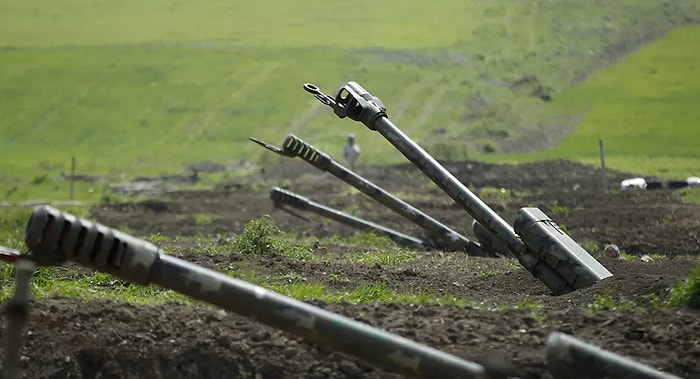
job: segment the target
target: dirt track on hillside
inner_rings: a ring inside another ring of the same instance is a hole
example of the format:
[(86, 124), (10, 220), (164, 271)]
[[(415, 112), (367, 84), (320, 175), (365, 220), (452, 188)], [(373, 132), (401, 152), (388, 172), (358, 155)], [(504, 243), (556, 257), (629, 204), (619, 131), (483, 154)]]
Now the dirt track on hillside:
[[(239, 234), (249, 220), (268, 214), (280, 229), (306, 237), (351, 236), (358, 231), (309, 213), (307, 222), (273, 208), (267, 194), (272, 185), (280, 185), (333, 208), (351, 210), (361, 217), (419, 237), (418, 228), (334, 178), (300, 162), (274, 167), (215, 191), (173, 192), (150, 201), (104, 205), (93, 210), (96, 221), (143, 236), (157, 233), (175, 238), (163, 246), (167, 252), (212, 269), (224, 270), (233, 265), (262, 277), (287, 275), (290, 279), (322, 284), (336, 291), (350, 290), (364, 284), (382, 283), (389, 291), (424, 292), (467, 299), (469, 306), (362, 303), (358, 304), (313, 304), (470, 360), (486, 363), (498, 360), (503, 369), (524, 378), (547, 378), (544, 341), (550, 331), (565, 332), (685, 378), (700, 378), (700, 323), (697, 311), (654, 308), (654, 298), (664, 298), (669, 287), (689, 274), (700, 251), (700, 206), (683, 204), (672, 191), (618, 192), (614, 186), (628, 174), (609, 172), (610, 191), (602, 192), (599, 170), (563, 160), (517, 166), (462, 162), (445, 163), (447, 168), (477, 193), (510, 223), (517, 209), (524, 206), (539, 206), (585, 247), (613, 243), (635, 258), (648, 254), (666, 254), (669, 258), (651, 262), (599, 259), (615, 275), (591, 287), (561, 296), (551, 296), (546, 287), (511, 259), (468, 257), (459, 252), (415, 251), (413, 262), (396, 265), (366, 265), (346, 263), (341, 259), (299, 261), (280, 256), (252, 257), (219, 251), (216, 246)], [(226, 377), (274, 378), (291, 377), (324, 378), (328, 377), (373, 378), (394, 377), (385, 371), (228, 312), (197, 303), (172, 303), (160, 306), (141, 306), (114, 302), (53, 298), (33, 302), (27, 343), (23, 350), (23, 365), (29, 377), (158, 377), (167, 378)], [(358, 172), (394, 194), (410, 194), (410, 203), (469, 237), (472, 218), (409, 164), (389, 167), (361, 167)], [(320, 240), (313, 253), (318, 257), (337, 257), (373, 248), (369, 246), (350, 247)], [(588, 306), (609, 297), (620, 307), (595, 311)], [(208, 253), (195, 252), (191, 242), (196, 238), (212, 241)], [(197, 222), (196, 214), (212, 215), (213, 223)], [(534, 311), (524, 304), (540, 304)]]

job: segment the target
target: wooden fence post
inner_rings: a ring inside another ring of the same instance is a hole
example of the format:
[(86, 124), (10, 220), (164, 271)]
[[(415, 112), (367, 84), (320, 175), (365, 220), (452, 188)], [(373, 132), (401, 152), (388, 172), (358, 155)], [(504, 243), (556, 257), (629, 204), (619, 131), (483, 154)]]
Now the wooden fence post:
[(75, 175), (76, 161), (75, 156), (72, 156), (71, 162), (70, 181), (70, 201), (74, 200), (74, 185)]
[(607, 192), (608, 190), (608, 183), (606, 170), (605, 163), (605, 157), (603, 145), (603, 140), (601, 139), (600, 138), (598, 142), (599, 146), (599, 150), (601, 166), (602, 176), (602, 182), (603, 192)]

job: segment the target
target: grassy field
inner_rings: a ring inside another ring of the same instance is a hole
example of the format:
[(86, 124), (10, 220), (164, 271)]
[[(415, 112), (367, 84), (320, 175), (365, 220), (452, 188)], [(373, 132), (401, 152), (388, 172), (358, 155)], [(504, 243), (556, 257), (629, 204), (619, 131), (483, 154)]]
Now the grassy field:
[[(69, 171), (71, 157), (75, 155), (79, 173), (107, 176), (110, 182), (142, 175), (183, 172), (186, 165), (198, 161), (233, 162), (244, 159), (264, 164), (278, 159), (246, 140), (251, 135), (279, 144), (289, 132), (338, 157), (347, 132), (354, 132), (363, 148), (363, 163), (401, 162), (405, 159), (378, 135), (370, 133), (361, 125), (338, 119), (300, 89), (303, 82), (313, 82), (330, 93), (347, 80), (356, 80), (384, 101), (394, 122), (439, 158), (470, 159), (485, 146), (498, 146), (500, 139), (530, 133), (532, 125), (541, 125), (551, 117), (537, 94), (555, 94), (553, 104), (560, 104), (559, 91), (600, 65), (600, 52), (609, 44), (636, 38), (650, 38), (690, 15), (698, 15), (698, 5), (691, 1), (678, 1), (666, 6), (653, 1), (628, 0), (591, 6), (572, 0), (544, 4), (538, 1), (504, 2), (401, 1), (332, 4), (318, 1), (282, 4), (263, 1), (238, 4), (215, 0), (192, 3), (159, 0), (148, 2), (65, 1), (51, 2), (7, 0), (0, 4), (0, 152), (0, 191), (6, 201), (67, 197), (67, 185), (59, 173)], [(105, 193), (105, 185), (79, 184), (75, 197), (94, 200)], [(559, 112), (581, 112), (576, 93), (563, 92)], [(663, 64), (655, 66), (659, 79), (668, 71)], [(588, 151), (566, 155), (571, 158), (588, 158)]]
[(546, 108), (553, 114), (577, 114), (582, 116), (576, 131), (555, 148), (528, 156), (515, 156), (510, 159), (553, 158), (566, 158), (586, 161), (592, 164), (599, 163), (598, 140), (603, 139), (607, 165), (622, 170), (680, 178), (700, 174), (700, 151), (698, 143), (700, 139), (700, 107), (696, 104), (700, 93), (700, 77), (693, 72), (700, 66), (700, 26), (691, 26), (674, 30), (661, 40), (648, 44), (618, 63), (596, 73), (583, 83), (565, 90)]

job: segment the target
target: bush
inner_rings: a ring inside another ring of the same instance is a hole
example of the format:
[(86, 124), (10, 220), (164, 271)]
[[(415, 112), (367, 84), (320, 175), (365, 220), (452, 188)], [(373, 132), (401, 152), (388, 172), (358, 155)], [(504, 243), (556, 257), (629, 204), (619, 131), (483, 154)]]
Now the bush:
[(273, 221), (269, 216), (265, 215), (257, 219), (250, 220), (241, 234), (232, 245), (235, 250), (245, 255), (278, 255), (297, 260), (304, 261), (314, 260), (313, 248), (306, 244), (298, 242), (275, 226)]
[(242, 233), (236, 240), (234, 246), (241, 254), (262, 255), (268, 255), (279, 251), (279, 235), (281, 232), (274, 224), (268, 216), (263, 216), (259, 218), (250, 220), (244, 229)]
[(669, 299), (670, 305), (679, 306), (684, 306), (695, 309), (700, 309), (700, 260), (698, 260), (698, 264), (687, 279), (677, 284), (672, 288)]
[(482, 145), (482, 151), (485, 153), (495, 153), (497, 150), (496, 145), (491, 141), (484, 141)]

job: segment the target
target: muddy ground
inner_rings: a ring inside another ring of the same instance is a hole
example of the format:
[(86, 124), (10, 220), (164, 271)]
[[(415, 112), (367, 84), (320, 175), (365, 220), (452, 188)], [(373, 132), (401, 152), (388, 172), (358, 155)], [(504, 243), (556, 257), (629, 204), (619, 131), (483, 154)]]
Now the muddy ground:
[[(341, 304), (312, 303), (324, 308), (470, 360), (487, 363), (495, 360), (511, 376), (525, 378), (549, 378), (545, 360), (545, 339), (552, 330), (564, 332), (684, 378), (700, 378), (700, 312), (655, 306), (655, 300), (665, 298), (670, 287), (690, 273), (700, 252), (700, 206), (681, 203), (677, 191), (620, 192), (616, 189), (618, 181), (633, 174), (609, 172), (607, 194), (602, 190), (600, 170), (566, 161), (552, 161), (518, 166), (469, 162), (447, 162), (445, 166), (511, 223), (518, 207), (539, 206), (600, 260), (615, 275), (591, 287), (556, 297), (512, 259), (469, 257), (460, 252), (411, 250), (414, 261), (397, 265), (347, 263), (341, 257), (374, 248), (369, 246), (343, 244), (341, 239), (358, 234), (357, 230), (306, 212), (307, 222), (274, 208), (268, 197), (270, 187), (277, 184), (317, 202), (419, 237), (420, 229), (329, 175), (296, 161), (223, 184), (212, 191), (176, 191), (145, 201), (103, 205), (93, 210), (93, 219), (142, 237), (157, 233), (173, 238), (163, 246), (167, 252), (213, 269), (243, 268), (261, 277), (286, 275), (289, 279), (322, 284), (335, 291), (351, 290), (361, 284), (382, 283), (391, 291), (421, 292), (466, 299), (469, 305), (383, 304), (379, 303)], [(85, 302), (73, 299), (53, 298), (34, 301), (22, 365), (28, 377), (115, 378), (150, 377), (170, 378), (219, 377), (271, 378), (296, 377), (382, 378), (396, 375), (212, 306), (189, 302), (144, 307), (105, 300)], [(409, 164), (389, 167), (360, 167), (357, 172), (470, 238), (472, 217)], [(306, 241), (318, 238), (312, 249), (318, 261), (300, 261), (278, 255), (250, 257), (223, 249), (223, 245), (241, 232), (249, 220), (268, 214), (281, 230), (298, 234)], [(601, 246), (613, 242), (632, 258), (623, 262), (599, 256)], [(206, 253), (195, 251), (192, 241), (211, 241)], [(612, 299), (610, 308), (601, 307), (602, 299)], [(656, 260), (642, 263), (645, 253)]]

